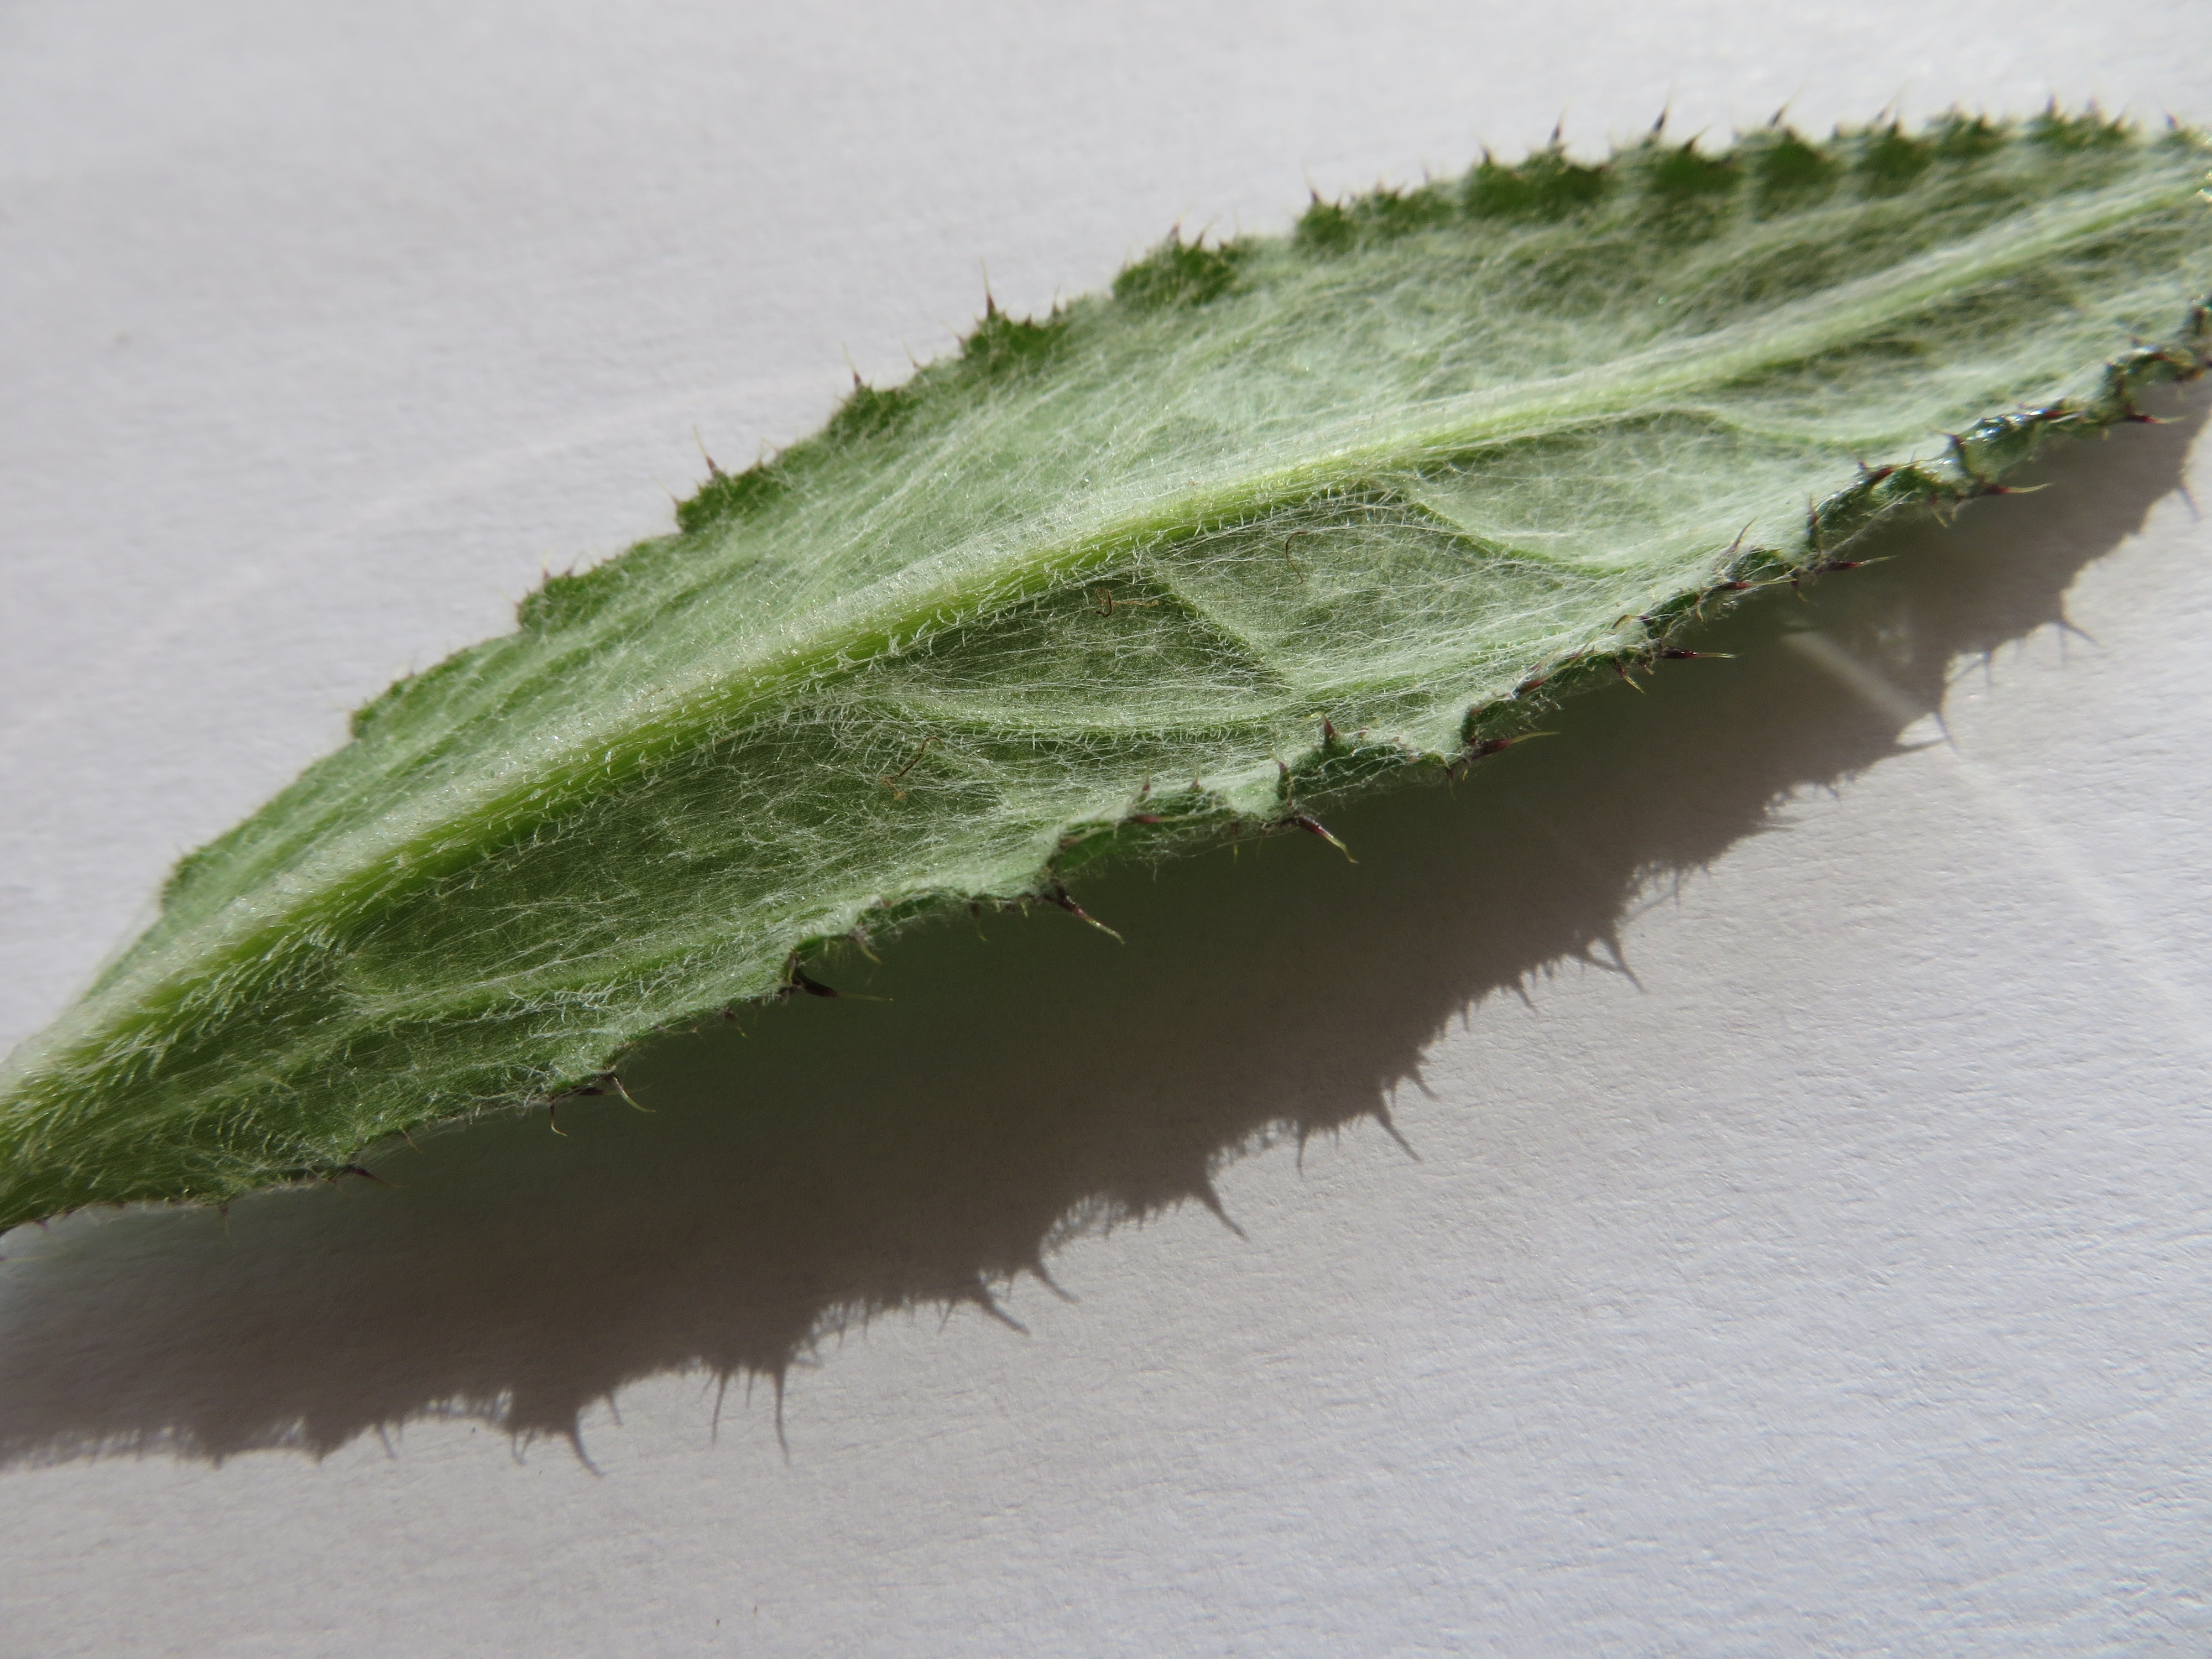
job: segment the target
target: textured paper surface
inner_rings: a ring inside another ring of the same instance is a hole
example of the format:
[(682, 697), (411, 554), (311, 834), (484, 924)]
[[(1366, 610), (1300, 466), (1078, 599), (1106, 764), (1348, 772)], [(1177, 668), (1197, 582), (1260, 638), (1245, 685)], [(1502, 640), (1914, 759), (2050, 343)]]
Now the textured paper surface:
[[(1899, 543), (1894, 561), (1742, 622), (1735, 679), (1590, 702), (1554, 744), (1460, 793), (1378, 802), (1352, 825), (1356, 871), (1316, 843), (1109, 889), (1129, 951), (1041, 920), (921, 939), (882, 971), (896, 1004), (813, 1005), (644, 1068), (659, 1115), (580, 1114), (565, 1141), (523, 1120), (430, 1146), (399, 1188), (293, 1194), (213, 1216), (86, 1220), (9, 1237), (0, 1273), (0, 1653), (2187, 1653), (2204, 1645), (2206, 1242), (2208, 534), (2183, 494), (2203, 399), (2181, 422), (2054, 462), (2051, 489)], [(1670, 100), (1680, 131), (1973, 101), (2025, 112), (2051, 94), (2207, 119), (2186, 6), (1670, 6), (1644, 8), (15, 8), (0, 24), (5, 732), (0, 1030), (33, 1030), (119, 939), (168, 862), (281, 785), (390, 676), (498, 629), (535, 578), (665, 523), (667, 490), (811, 427), (848, 381), (939, 349), (993, 292), (1018, 312), (1094, 285), (1170, 224), (1278, 227), (1304, 198), (1542, 141), (1631, 135)], [(812, 1317), (848, 1296), (890, 1305), (788, 1373), (781, 1449), (769, 1370)], [(1206, 1169), (1285, 1105), (1344, 1130), (1228, 1163), (1201, 1203)], [(1115, 1202), (1152, 1218), (1045, 1255), (1062, 1302), (1018, 1259)]]

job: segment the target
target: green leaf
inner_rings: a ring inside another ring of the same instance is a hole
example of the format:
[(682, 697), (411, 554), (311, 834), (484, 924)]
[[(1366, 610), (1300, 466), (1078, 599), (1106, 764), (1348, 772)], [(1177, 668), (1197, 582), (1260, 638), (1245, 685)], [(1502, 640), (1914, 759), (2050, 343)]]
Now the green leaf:
[(2199, 374), (2212, 348), (2205, 141), (2053, 113), (2019, 127), (1954, 116), (1915, 135), (1887, 126), (1814, 143), (1778, 128), (1713, 154), (1656, 137), (1594, 165), (1553, 150), (1418, 188), (1313, 205), (1287, 239), (1163, 244), (1097, 296), (1024, 321), (991, 308), (959, 352), (895, 388), (858, 387), (822, 432), (744, 474), (714, 473), (665, 536), (531, 596), (517, 629), (396, 685), (355, 716), (353, 741), (175, 872), (156, 922), (0, 1080), (0, 1225), (102, 1200), (221, 1198), (276, 1180), (343, 1171), (378, 1139), (428, 1121), (597, 1087), (624, 1047), (656, 1030), (744, 1000), (827, 989), (797, 965), (811, 945), (980, 899), (1077, 905), (1063, 884), (1101, 855), (1167, 854), (1263, 832), (1326, 832), (1317, 811), (1348, 789), (1476, 763), (1575, 685), (1655, 669), (1703, 606), (1846, 564), (1851, 538), (1888, 515), (1987, 494), (2046, 436), (2129, 420), (2147, 383)]

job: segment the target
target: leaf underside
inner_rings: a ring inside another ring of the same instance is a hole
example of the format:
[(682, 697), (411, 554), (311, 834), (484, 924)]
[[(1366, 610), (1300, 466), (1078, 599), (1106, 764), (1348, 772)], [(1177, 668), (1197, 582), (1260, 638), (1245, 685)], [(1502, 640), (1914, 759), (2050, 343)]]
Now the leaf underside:
[(627, 1044), (702, 1012), (814, 986), (795, 964), (809, 945), (975, 899), (1062, 902), (1077, 869), (1105, 854), (1157, 855), (1319, 823), (1314, 811), (1351, 788), (1479, 762), (1575, 685), (1650, 668), (1700, 607), (1835, 567), (1853, 538), (1884, 517), (1987, 494), (2046, 436), (2131, 419), (2142, 386), (2200, 374), (2212, 349), (2205, 141), (2053, 112), (2020, 125), (1960, 117), (1808, 140), (1774, 128), (1713, 155), (1656, 137), (1589, 165), (1559, 152), (1308, 210), (1288, 238), (1162, 245), (1099, 295), (1026, 321), (990, 309), (958, 352), (894, 388), (858, 387), (822, 432), (741, 475), (714, 472), (665, 535), (526, 599), (517, 629), (395, 685), (356, 715), (354, 740), (175, 872), (157, 921), (0, 1079), (0, 1227), (103, 1200), (205, 1199), (348, 1167), (377, 1140), (424, 1123), (594, 1086)]

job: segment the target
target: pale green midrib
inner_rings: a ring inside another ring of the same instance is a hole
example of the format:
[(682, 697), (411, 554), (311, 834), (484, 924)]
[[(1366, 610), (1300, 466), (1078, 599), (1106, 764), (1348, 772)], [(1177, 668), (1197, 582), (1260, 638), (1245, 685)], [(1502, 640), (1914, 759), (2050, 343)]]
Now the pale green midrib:
[[(1773, 313), (1649, 349), (1626, 362), (1658, 365), (1673, 357), (1679, 369), (1671, 384), (1662, 378), (1623, 389), (1620, 362), (1486, 392), (1439, 400), (1432, 408), (1463, 411), (1491, 401), (1505, 406), (1490, 422), (1473, 424), (1449, 416), (1427, 433), (1393, 434), (1339, 450), (1207, 495), (1182, 494), (1168, 498), (1165, 511), (1063, 539), (1063, 547), (1131, 543), (1158, 532), (1158, 521), (1220, 522), (1237, 507), (1271, 506), (1374, 467), (1596, 422), (1621, 412), (1624, 389), (1642, 413), (1672, 390), (1711, 381), (1717, 362), (1723, 380), (1813, 351), (1838, 334), (1850, 337), (1856, 316), (1846, 311), (1821, 325), (1837, 293), (1866, 287), (1863, 314), (1869, 318), (1911, 310), (1912, 303), (1883, 305), (1882, 288), (1894, 285), (1909, 301), (1933, 298), (1954, 284), (1953, 270), (1961, 263), (1972, 264), (1982, 244), (2042, 218), (2044, 234), (2018, 239), (2010, 259), (1982, 259), (1985, 276), (2027, 263), (2106, 222), (2121, 222), (2179, 185), (2170, 179), (2124, 192), (2088, 192), (2091, 201), (2070, 216), (2049, 207), (2015, 216), (1962, 243), (1933, 252), (1910, 264), (1785, 307), (1809, 313), (1798, 335), (1773, 332)], [(892, 495), (871, 503), (861, 521), (845, 527), (845, 534), (865, 540), (873, 521), (896, 516), (896, 507), (909, 495), (928, 492), (935, 468), (924, 463), (913, 466)], [(1595, 387), (1601, 395), (1560, 404), (1546, 420), (1540, 407), (1513, 394), (1548, 386), (1564, 391)], [(926, 460), (957, 452), (974, 429), (962, 422), (941, 433)], [(1729, 336), (1753, 336), (1733, 364), (1711, 354), (1712, 343)], [(852, 611), (918, 566), (910, 566), (835, 607)], [(1750, 434), (1768, 435), (1743, 420), (1740, 410), (1701, 410)], [(610, 611), (605, 626), (656, 598), (646, 592)], [(570, 745), (577, 752), (600, 747), (607, 741), (605, 729)], [(1799, 442), (1811, 435), (1776, 429), (1771, 436)], [(1249, 498), (1273, 494), (1274, 501), (1237, 501), (1239, 493)], [(1079, 572), (1092, 562), (1077, 558), (1068, 568)], [(402, 752), (390, 758), (403, 765), (416, 757)], [(885, 631), (893, 637), (903, 630), (895, 623)], [(1041, 551), (1048, 560), (1054, 550), (1049, 543)]]
[[(1633, 357), (1540, 381), (1439, 401), (1435, 410), (1464, 411), (1488, 402), (1504, 406), (1486, 421), (1470, 422), (1461, 413), (1422, 433), (1394, 434), (1331, 452), (1208, 495), (1170, 496), (1162, 508), (1063, 540), (1062, 550), (1130, 548), (1186, 525), (1224, 522), (1255, 507), (1263, 510), (1395, 464), (1601, 422), (1632, 404), (1638, 413), (1656, 409), (1669, 392), (1803, 356), (1861, 332), (1862, 323), (1905, 313), (1956, 285), (1956, 266), (1978, 264), (1982, 277), (2001, 275), (2107, 223), (2121, 222), (2177, 187), (2171, 181), (2116, 196), (2107, 195), (2068, 216), (2049, 209), (2017, 216), (1966, 243), (1932, 252), (1911, 264), (1784, 308), (1808, 313), (1798, 329), (1784, 332), (1770, 313), (1712, 332), (1650, 348)], [(2016, 238), (2008, 258), (1987, 258), (1980, 245), (2038, 217), (2046, 220), (2042, 235)], [(881, 591), (919, 566), (884, 579), (830, 610), (866, 611)], [(1625, 386), (1620, 382), (1625, 364), (1664, 366), (1671, 358), (1676, 373)], [(1683, 410), (1710, 414), (1747, 433), (1763, 432), (1724, 407), (1684, 404)], [(1833, 296), (1853, 288), (1865, 289), (1858, 311), (1834, 311)], [(926, 487), (927, 466), (917, 466), (895, 495)], [(957, 448), (966, 428), (944, 433), (934, 453)], [(1713, 343), (1733, 335), (1742, 340), (1735, 354), (1713, 354)], [(1548, 389), (1564, 395), (1549, 410), (1527, 394)], [(1800, 442), (1813, 434), (1776, 428), (1773, 437)], [(583, 750), (602, 746), (604, 732), (573, 745)], [(920, 623), (888, 624), (886, 636), (897, 636)], [(871, 504), (871, 518), (887, 512), (889, 501)], [(1079, 557), (1068, 562), (1072, 573), (1096, 562)], [(1056, 548), (1048, 543), (1037, 556), (1049, 562)], [(1601, 395), (1573, 398), (1573, 391), (1591, 388)], [(848, 533), (865, 536), (865, 522)]]
[(971, 611), (1002, 605), (1086, 574), (1135, 551), (1260, 516), (1335, 489), (1490, 445), (1633, 412), (1695, 386), (1728, 382), (1846, 344), (1962, 289), (1999, 280), (2075, 242), (2188, 198), (2195, 180), (2163, 176), (2038, 208), (1898, 266), (1723, 327), (1566, 374), (1444, 399), (1421, 410), (1422, 425), (1340, 444), (1225, 485), (1173, 493), (1086, 532), (1032, 544), (1013, 561), (988, 544), (963, 558), (957, 550), (908, 566), (817, 612), (804, 637), (751, 664), (696, 670), (621, 722), (540, 744), (537, 756), (487, 767), (481, 784), (459, 804), (441, 811), (438, 786), (414, 812), (392, 812), (268, 884), (266, 902), (228, 904), (209, 922), (179, 933), (84, 1003), (5, 1069), (16, 1076), (40, 1069), (43, 1055), (90, 1042), (112, 1012), (126, 1015), (173, 975), (198, 981), (319, 914), (343, 917), (357, 902), (432, 878), (529, 824), (556, 817), (599, 782), (631, 775), (695, 738), (730, 730), (795, 690), (853, 666)]

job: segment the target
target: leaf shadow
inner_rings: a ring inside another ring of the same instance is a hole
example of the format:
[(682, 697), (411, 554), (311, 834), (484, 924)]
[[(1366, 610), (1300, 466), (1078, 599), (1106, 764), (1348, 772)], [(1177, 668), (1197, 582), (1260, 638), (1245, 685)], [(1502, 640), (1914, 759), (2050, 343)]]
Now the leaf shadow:
[(1548, 721), (1559, 735), (1487, 762), (1454, 789), (1400, 792), (1331, 817), (1358, 865), (1303, 836), (1086, 884), (1084, 902), (1130, 941), (1121, 948), (1054, 911), (936, 926), (901, 940), (879, 969), (854, 953), (823, 975), (892, 1001), (799, 1001), (746, 1014), (744, 1027), (663, 1040), (632, 1058), (624, 1075), (649, 1115), (611, 1097), (565, 1106), (555, 1136), (543, 1111), (483, 1121), (376, 1159), (384, 1180), (264, 1194), (216, 1213), (152, 1209), (14, 1233), (0, 1279), (0, 1464), (137, 1451), (217, 1460), (253, 1448), (320, 1454), (422, 1416), (472, 1416), (517, 1435), (576, 1437), (580, 1413), (635, 1380), (676, 1370), (782, 1383), (826, 1339), (886, 1310), (969, 1304), (997, 1313), (994, 1291), (1073, 1237), (1213, 1198), (1214, 1173), (1254, 1148), (1379, 1120), (1446, 1023), (1576, 961), (1625, 967), (1618, 930), (1654, 890), (1776, 824), (1776, 809), (1808, 787), (1832, 787), (1899, 751), (1901, 732), (1941, 706), (1956, 664), (2060, 624), (2068, 586), (2176, 488), (2206, 409), (2193, 398), (2181, 421), (2058, 452), (2040, 470), (2047, 493), (1979, 505), (1951, 530), (1923, 525), (1884, 534), (1868, 568), (1753, 599), (1699, 641), (1734, 659), (1669, 665), (1644, 688), (1584, 696)]

